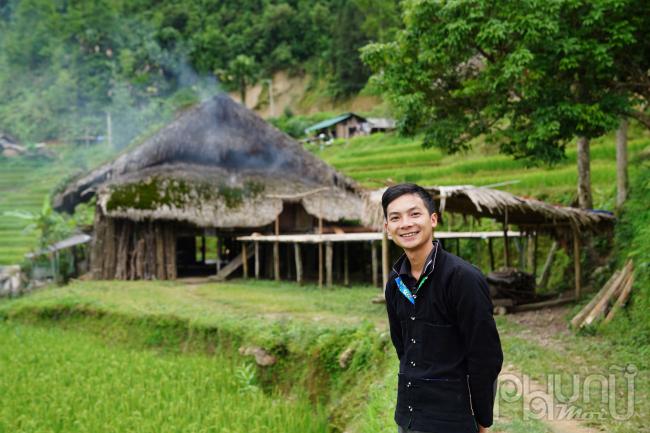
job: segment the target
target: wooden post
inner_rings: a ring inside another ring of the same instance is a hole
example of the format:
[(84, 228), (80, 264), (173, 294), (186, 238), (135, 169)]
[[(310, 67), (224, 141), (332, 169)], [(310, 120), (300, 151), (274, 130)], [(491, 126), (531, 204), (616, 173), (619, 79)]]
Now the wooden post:
[(382, 240), (382, 280), (384, 291), (388, 282), (389, 270), (389, 253), (388, 236), (386, 231), (384, 229)]
[[(318, 282), (319, 288), (323, 288), (323, 247), (322, 242), (323, 241), (319, 240), (318, 247)], [(323, 223), (322, 218), (319, 217), (318, 222), (318, 233), (321, 234), (323, 233)]]
[(371, 251), (371, 263), (372, 281), (373, 287), (377, 287), (378, 285), (378, 263), (376, 251), (376, 242), (372, 241), (370, 241)]
[(260, 259), (259, 246), (259, 242), (255, 240), (254, 245), (254, 256), (255, 260), (254, 261), (254, 265), (255, 279), (259, 279), (260, 267)]
[(219, 237), (217, 237), (216, 240), (216, 264), (217, 274), (220, 272), (221, 268), (221, 241)]
[(343, 256), (344, 278), (344, 283), (345, 287), (350, 285), (349, 276), (349, 255), (348, 244), (347, 242), (343, 242)]
[(248, 257), (247, 244), (246, 242), (242, 242), (242, 258), (243, 274), (243, 278), (247, 279), (248, 277)]
[[(273, 249), (274, 271), (274, 279), (279, 282), (280, 279), (280, 267), (279, 246), (279, 242), (275, 241), (273, 245)], [(277, 217), (275, 221), (275, 235), (279, 237), (279, 217)]]
[(550, 273), (552, 266), (558, 247), (558, 241), (553, 241), (543, 268), (537, 287), (543, 289), (547, 287), (549, 278), (550, 278)]
[(574, 254), (574, 262), (575, 284), (575, 299), (578, 300), (580, 299), (581, 291), (581, 274), (580, 251), (580, 238), (576, 227), (571, 228), (573, 232)]
[(534, 236), (534, 243), (533, 264), (533, 274), (536, 278), (537, 270), (537, 265), (538, 245), (538, 234), (539, 232), (538, 227), (535, 231)]
[(303, 276), (302, 265), (300, 249), (300, 244), (298, 243), (294, 243), (295, 260), (296, 272), (296, 281), (299, 285), (303, 283)]
[(332, 276), (333, 270), (332, 266), (333, 252), (333, 247), (332, 242), (326, 242), (326, 259), (325, 263), (326, 269), (326, 281), (327, 287), (332, 287)]
[(506, 267), (510, 267), (510, 253), (509, 249), (508, 230), (508, 211), (506, 206), (505, 211), (505, 216), (503, 225), (504, 241), (504, 255), (505, 265)]
[(490, 261), (490, 265), (491, 271), (495, 271), (495, 262), (493, 246), (493, 241), (491, 237), (489, 237), (488, 240), (488, 246)]
[(202, 263), (205, 264), (206, 258), (206, 240), (205, 235), (202, 235), (201, 240), (201, 249)]

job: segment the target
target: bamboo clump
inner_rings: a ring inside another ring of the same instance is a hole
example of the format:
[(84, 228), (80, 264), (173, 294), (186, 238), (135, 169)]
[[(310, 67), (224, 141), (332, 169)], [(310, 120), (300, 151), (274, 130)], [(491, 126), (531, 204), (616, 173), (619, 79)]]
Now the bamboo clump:
[(617, 312), (626, 303), (630, 296), (633, 284), (633, 262), (630, 259), (621, 270), (617, 270), (590, 302), (571, 320), (572, 327), (576, 329), (588, 326), (603, 318), (605, 323), (609, 323), (613, 318)]

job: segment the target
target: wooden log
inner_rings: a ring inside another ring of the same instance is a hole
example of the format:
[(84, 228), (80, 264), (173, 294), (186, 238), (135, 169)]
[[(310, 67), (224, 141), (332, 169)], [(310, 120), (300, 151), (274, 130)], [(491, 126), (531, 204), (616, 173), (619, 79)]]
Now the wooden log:
[(535, 276), (536, 278), (537, 272), (537, 266), (538, 246), (538, 236), (539, 230), (536, 229), (534, 234), (534, 238), (533, 259), (533, 276)]
[(546, 308), (562, 305), (576, 301), (572, 296), (567, 298), (562, 298), (556, 299), (540, 302), (535, 303), (523, 304), (512, 307), (512, 311), (516, 312), (531, 311)]
[(126, 280), (128, 277), (128, 268), (129, 250), (128, 246), (130, 234), (129, 228), (130, 224), (122, 220), (118, 226), (119, 236), (117, 244), (117, 248), (115, 272), (113, 278), (119, 280)]
[(166, 269), (167, 279), (171, 280), (175, 280), (177, 276), (176, 261), (176, 238), (175, 233), (174, 226), (168, 223), (164, 227), (165, 243)]
[(378, 264), (376, 248), (376, 242), (372, 241), (370, 242), (371, 250), (371, 263), (372, 281), (373, 287), (377, 287), (378, 285)]
[(604, 315), (606, 309), (611, 299), (618, 294), (629, 277), (631, 277), (631, 270), (632, 262), (628, 261), (615, 281), (611, 285), (608, 290), (589, 313), (586, 317), (581, 326), (588, 326)]
[(350, 285), (349, 276), (349, 254), (348, 243), (344, 241), (343, 248), (343, 263), (344, 279), (344, 283), (345, 287)]
[(220, 273), (215, 276), (208, 278), (212, 281), (223, 281), (234, 272), (242, 266), (244, 261), (251, 256), (245, 257), (243, 251), (235, 257), (226, 265), (221, 269)]
[(146, 249), (145, 240), (141, 237), (137, 242), (135, 250), (135, 269), (134, 271), (135, 275), (134, 279), (139, 279), (137, 280), (145, 279), (145, 271), (146, 253)]
[(541, 289), (545, 289), (547, 287), (550, 276), (551, 271), (555, 256), (557, 252), (559, 245), (557, 241), (553, 241), (545, 262), (537, 287)]
[[(279, 282), (280, 278), (280, 261), (279, 242), (273, 242), (273, 252), (274, 274), (274, 279)], [(279, 234), (279, 217), (277, 217), (275, 221), (275, 235), (278, 236)]]
[[(90, 247), (90, 264), (91, 274), (93, 279), (102, 279), (105, 266), (104, 266), (106, 254), (105, 248), (106, 232), (107, 224), (106, 219), (101, 216), (101, 209), (98, 205), (95, 210), (94, 225), (94, 235)], [(32, 266), (32, 273), (34, 269)]]
[(294, 243), (295, 264), (296, 270), (296, 281), (299, 285), (303, 283), (303, 276), (302, 261), (300, 249), (300, 244), (298, 243)]
[(247, 243), (243, 241), (242, 246), (242, 251), (243, 261), (242, 265), (243, 271), (243, 278), (247, 279), (248, 277), (248, 258), (249, 254), (247, 250)]
[(217, 275), (220, 272), (221, 268), (221, 240), (217, 235), (216, 242), (216, 271)]
[(106, 221), (106, 228), (103, 249), (99, 254), (105, 254), (103, 272), (103, 279), (115, 279), (118, 254), (119, 241), (118, 232), (120, 226), (118, 222), (119, 221), (112, 218), (105, 217)]
[(201, 261), (204, 265), (206, 261), (206, 239), (205, 235), (202, 235), (201, 238)]
[(382, 240), (382, 280), (384, 291), (386, 287), (388, 282), (389, 270), (389, 248), (387, 232), (384, 229)]
[(575, 286), (575, 298), (576, 300), (580, 299), (581, 293), (581, 273), (580, 250), (580, 239), (579, 234), (577, 228), (573, 227), (572, 231), (573, 233), (574, 264)]
[(259, 242), (255, 240), (254, 245), (254, 267), (255, 279), (259, 279), (260, 271), (260, 259)]
[(632, 291), (634, 280), (634, 275), (631, 269), (630, 275), (622, 289), (618, 298), (616, 302), (611, 309), (607, 315), (604, 321), (605, 324), (609, 323), (614, 317), (617, 313), (626, 303)]
[(332, 281), (332, 274), (333, 268), (332, 264), (333, 260), (333, 246), (332, 242), (326, 242), (326, 258), (325, 262), (326, 274), (326, 283), (327, 287), (331, 287), (333, 282)]
[(582, 323), (587, 316), (593, 309), (596, 305), (608, 291), (612, 285), (618, 278), (620, 274), (620, 271), (616, 271), (599, 291), (592, 299), (589, 303), (582, 308), (573, 318), (570, 323), (573, 328), (578, 328)]

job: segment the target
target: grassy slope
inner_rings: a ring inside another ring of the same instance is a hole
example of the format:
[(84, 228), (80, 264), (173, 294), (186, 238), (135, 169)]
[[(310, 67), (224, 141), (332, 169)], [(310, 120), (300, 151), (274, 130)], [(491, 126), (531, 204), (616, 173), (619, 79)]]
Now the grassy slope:
[(112, 154), (112, 150), (103, 148), (99, 146), (90, 147), (61, 145), (54, 149), (58, 156), (54, 161), (41, 161), (22, 158), (0, 158), (0, 265), (13, 264), (22, 262), (24, 254), (37, 246), (37, 234), (33, 231), (26, 231), (25, 228), (30, 222), (19, 218), (1, 215), (7, 211), (26, 211), (36, 213), (40, 213), (44, 201), (55, 187), (64, 179), (72, 174), (91, 168)]

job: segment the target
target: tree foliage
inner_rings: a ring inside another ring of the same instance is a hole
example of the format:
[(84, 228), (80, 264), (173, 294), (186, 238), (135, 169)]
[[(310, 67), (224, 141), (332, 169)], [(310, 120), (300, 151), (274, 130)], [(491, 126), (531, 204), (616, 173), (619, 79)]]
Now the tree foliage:
[(635, 110), (638, 103), (638, 90), (623, 84), (636, 74), (649, 69), (646, 40), (648, 13), (642, 14), (643, 2), (639, 0), (526, 0), (522, 2), (411, 0), (404, 4), (404, 28), (393, 42), (369, 45), (363, 49), (363, 58), (377, 74), (373, 77), (390, 98), (397, 112), (401, 131), (408, 134), (424, 131), (424, 144), (454, 152), (469, 148), (472, 138), (482, 135), (498, 144), (503, 152), (535, 162), (553, 163), (563, 157), (566, 144), (576, 136), (597, 137), (617, 127), (619, 117)]
[(105, 134), (106, 111), (112, 112), (117, 146), (124, 146), (142, 129), (165, 120), (173, 109), (215, 92), (218, 83), (230, 90), (240, 90), (258, 78), (269, 78), (275, 71), (310, 72), (319, 79), (329, 80), (335, 93), (348, 94), (364, 87), (368, 72), (359, 60), (358, 49), (369, 41), (381, 41), (391, 34), (390, 26), (397, 25), (386, 13), (397, 9), (398, 0), (382, 0), (380, 9), (369, 8), (367, 0), (229, 0), (219, 1), (189, 0), (181, 3), (170, 0), (98, 0), (91, 2), (73, 2), (61, 0), (10, 0), (0, 3), (0, 129), (8, 131), (25, 141), (62, 140)]

